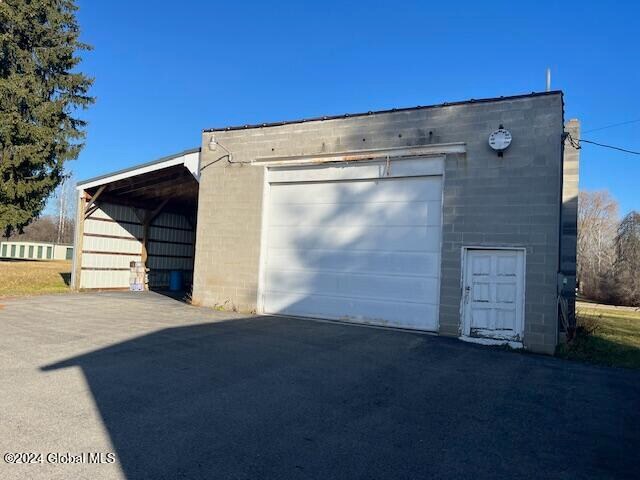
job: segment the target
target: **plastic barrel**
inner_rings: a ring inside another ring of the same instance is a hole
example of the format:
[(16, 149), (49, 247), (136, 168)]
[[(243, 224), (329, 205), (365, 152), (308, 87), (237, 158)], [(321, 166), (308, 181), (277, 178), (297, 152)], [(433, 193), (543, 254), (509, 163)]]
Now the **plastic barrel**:
[(183, 282), (183, 271), (174, 270), (170, 271), (169, 282), (169, 291), (178, 291), (182, 290)]

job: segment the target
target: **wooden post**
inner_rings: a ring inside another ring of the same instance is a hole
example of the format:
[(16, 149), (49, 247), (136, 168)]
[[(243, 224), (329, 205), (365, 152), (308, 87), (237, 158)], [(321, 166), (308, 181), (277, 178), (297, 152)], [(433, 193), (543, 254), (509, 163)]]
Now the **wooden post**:
[[(91, 215), (97, 206), (96, 203), (98, 199), (106, 189), (107, 185), (103, 185), (98, 188), (95, 194), (91, 197), (89, 202), (85, 204), (84, 211), (83, 209), (85, 218)], [(95, 206), (94, 210), (90, 211), (93, 206)], [(85, 195), (86, 197), (86, 192)]]
[(144, 216), (137, 213), (136, 214), (142, 223), (143, 229), (143, 233), (141, 253), (141, 261), (142, 261), (146, 271), (147, 267), (148, 251), (148, 245), (149, 233), (151, 224), (155, 218), (159, 215), (168, 202), (170, 198), (166, 198), (153, 211), (147, 210)]
[(151, 220), (147, 214), (143, 221), (143, 233), (142, 240), (141, 261), (144, 263), (145, 269), (148, 256), (148, 251), (147, 247), (148, 243), (149, 232)]
[(82, 264), (82, 251), (83, 247), (84, 225), (86, 201), (86, 192), (82, 189), (79, 193), (78, 202), (78, 206), (76, 216), (74, 254), (74, 261), (73, 272), (74, 276), (73, 281), (73, 289), (77, 291), (81, 290)]

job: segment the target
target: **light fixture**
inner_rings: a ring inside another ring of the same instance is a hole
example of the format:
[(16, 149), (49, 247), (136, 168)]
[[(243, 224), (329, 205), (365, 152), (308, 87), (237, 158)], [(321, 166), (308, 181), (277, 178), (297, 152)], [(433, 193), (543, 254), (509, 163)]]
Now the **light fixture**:
[(217, 148), (218, 144), (215, 138), (215, 135), (211, 135), (208, 147), (210, 151), (215, 151)]
[(215, 137), (216, 136), (212, 134), (209, 141), (208, 146), (208, 147), (210, 151), (216, 151), (219, 147), (223, 149), (226, 153), (227, 159), (229, 163), (236, 163), (238, 162), (233, 162), (232, 158), (233, 156), (231, 152), (223, 145), (219, 143), (218, 142)]

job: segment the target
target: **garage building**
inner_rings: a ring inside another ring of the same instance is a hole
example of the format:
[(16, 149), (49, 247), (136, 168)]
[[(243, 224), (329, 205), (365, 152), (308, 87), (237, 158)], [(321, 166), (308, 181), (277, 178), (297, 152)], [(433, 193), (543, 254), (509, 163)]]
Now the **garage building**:
[[(580, 129), (577, 121), (564, 122), (562, 92), (540, 93), (276, 123), (204, 130), (197, 169), (184, 183), (167, 190), (163, 174), (133, 170), (118, 174), (80, 184), (84, 211), (93, 209), (76, 241), (83, 242), (76, 272), (81, 271), (79, 288), (110, 288), (118, 275), (110, 271), (134, 258), (144, 259), (144, 238), (149, 239), (147, 265), (159, 273), (188, 264), (151, 264), (154, 240), (169, 241), (144, 231), (145, 215), (134, 215), (137, 205), (154, 218), (147, 226), (195, 227), (195, 257), (188, 258), (193, 266), (193, 303), (267, 314), (281, 314), (428, 331), (484, 343), (508, 343), (551, 354), (573, 312), (578, 173), (578, 151), (565, 140), (568, 132), (577, 141)], [(189, 257), (194, 252), (170, 243), (168, 258)], [(94, 230), (102, 217), (112, 220), (109, 232)], [(96, 233), (121, 237), (106, 244)], [(165, 200), (185, 188), (180, 200)], [(153, 205), (165, 204), (162, 211), (155, 217)], [(156, 285), (163, 286), (167, 280), (159, 274)], [(189, 170), (185, 162), (170, 168)]]

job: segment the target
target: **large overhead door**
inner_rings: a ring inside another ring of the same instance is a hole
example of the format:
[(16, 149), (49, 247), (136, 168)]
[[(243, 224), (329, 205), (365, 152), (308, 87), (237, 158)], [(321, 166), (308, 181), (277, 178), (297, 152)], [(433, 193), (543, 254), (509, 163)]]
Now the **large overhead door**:
[(442, 159), (413, 159), (394, 162), (392, 166), (382, 164), (273, 170), (268, 175), (261, 284), (262, 310), (266, 313), (315, 317), (435, 331), (438, 325), (441, 225), (442, 175), (431, 175), (442, 171)]

